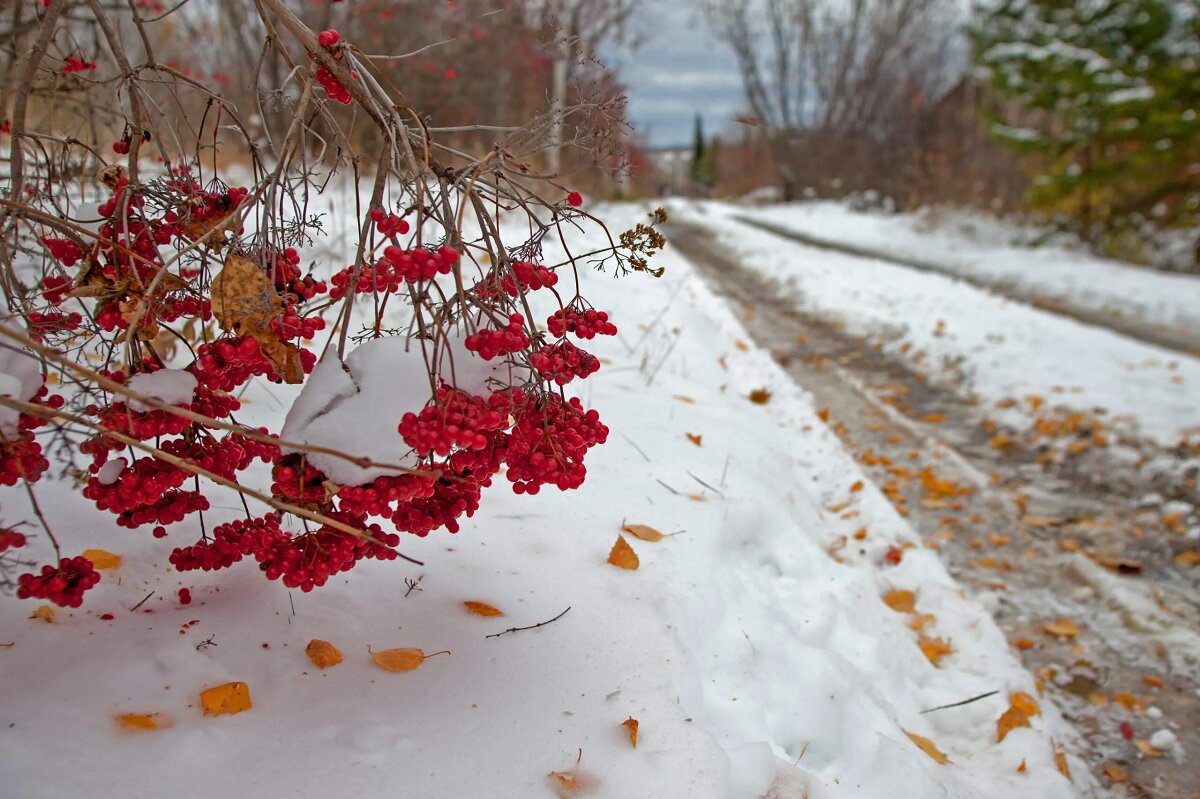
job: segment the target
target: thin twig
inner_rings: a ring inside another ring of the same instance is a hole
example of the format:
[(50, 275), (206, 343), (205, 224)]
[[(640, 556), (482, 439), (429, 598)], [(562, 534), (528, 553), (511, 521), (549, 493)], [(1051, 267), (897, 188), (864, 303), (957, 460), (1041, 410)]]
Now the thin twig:
[(495, 638), (507, 634), (521, 631), (530, 630), (542, 627), (552, 623), (560, 619), (564, 616), (572, 609), (569, 605), (567, 608), (556, 616), (547, 620), (533, 625), (522, 627), (515, 627), (507, 629), (502, 632), (488, 635), (484, 638)]
[(131, 608), (129, 609), (131, 613), (139, 608), (146, 602), (156, 593), (152, 590), (141, 600)]
[(920, 714), (925, 714), (941, 710), (963, 706), (998, 694), (999, 690), (994, 690), (970, 698), (962, 701), (936, 707), (921, 711)]

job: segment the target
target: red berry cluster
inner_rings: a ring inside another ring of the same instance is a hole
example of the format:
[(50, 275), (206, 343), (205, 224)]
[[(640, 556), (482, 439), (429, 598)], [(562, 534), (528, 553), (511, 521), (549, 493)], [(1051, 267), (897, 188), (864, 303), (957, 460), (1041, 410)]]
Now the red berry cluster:
[(598, 413), (594, 410), (584, 411), (577, 397), (565, 402), (556, 394), (549, 394), (540, 402), (530, 401), (511, 432), (506, 453), (507, 477), (514, 485), (515, 493), (537, 494), (543, 484), (552, 484), (563, 490), (573, 489), (582, 484), (586, 475), (583, 459), (588, 449), (607, 440), (608, 428), (600, 422)]
[(558, 275), (544, 266), (525, 261), (512, 261), (511, 266), (511, 273), (504, 276), (501, 282), (502, 289), (510, 296), (515, 297), (526, 291), (533, 291), (545, 287), (553, 287), (558, 281)]
[(40, 574), (27, 573), (19, 576), (17, 594), (18, 598), (35, 598), (44, 599), (65, 607), (79, 607), (82, 603), (83, 594), (97, 584), (101, 578), (90, 561), (81, 556), (72, 558), (62, 558), (57, 567), (50, 565), (43, 566)]
[(365, 517), (333, 512), (330, 517), (363, 531), (373, 538), (373, 542), (350, 536), (328, 526), (323, 526), (314, 532), (306, 533), (293, 537), (285, 535), (283, 539), (270, 542), (253, 553), (267, 579), (279, 579), (286, 586), (307, 592), (326, 583), (329, 577), (348, 570), (363, 558), (390, 560), (397, 556), (393, 549), (399, 542), (399, 536), (387, 533), (377, 525), (367, 525)]
[(509, 322), (505, 327), (478, 331), (465, 339), (464, 345), (467, 350), (477, 352), (482, 359), (487, 360), (521, 351), (529, 347), (532, 342), (524, 329), (524, 318), (519, 314), (514, 313), (509, 318)]
[(491, 435), (507, 427), (507, 413), (490, 406), (486, 400), (455, 389), (443, 387), (438, 390), (436, 399), (418, 414), (408, 413), (400, 420), (399, 431), (406, 442), (421, 456), (432, 454), (448, 456), (454, 448), (481, 450), (489, 446)]
[(26, 536), (19, 532), (9, 529), (0, 528), (0, 555), (9, 549), (13, 549), (23, 547), (26, 543)]
[[(357, 282), (354, 287), (355, 293), (396, 292), (406, 283), (411, 284), (431, 279), (440, 274), (450, 274), (459, 260), (459, 252), (445, 245), (437, 250), (421, 248), (406, 250), (394, 245), (388, 245), (374, 264), (364, 264), (360, 270)], [(330, 294), (331, 299), (337, 299), (349, 292), (354, 272), (354, 266), (349, 266), (332, 276)]]
[(600, 369), (599, 359), (568, 341), (562, 342), (545, 346), (531, 355), (530, 361), (534, 368), (545, 378), (561, 386), (576, 378), (584, 379)]
[(610, 322), (606, 312), (587, 309), (581, 313), (573, 307), (567, 307), (556, 312), (547, 319), (548, 332), (557, 337), (562, 337), (567, 333), (571, 333), (581, 339), (591, 339), (598, 335), (616, 335), (618, 331), (616, 326)]
[(376, 208), (369, 212), (370, 218), (375, 222), (377, 230), (383, 235), (394, 240), (399, 236), (407, 234), (410, 229), (409, 223), (397, 215), (386, 213), (381, 209)]
[[(323, 64), (319, 64), (316, 69), (315, 77), (329, 98), (344, 105), (351, 104), (352, 96), (349, 91)], [(332, 52), (336, 60), (342, 60), (343, 56), (339, 46), (340, 40), (340, 33), (332, 28), (319, 33), (317, 39), (320, 46)], [(357, 74), (352, 71), (351, 76), (357, 78)]]
[(201, 570), (210, 571), (229, 567), (246, 556), (251, 556), (259, 550), (284, 540), (289, 536), (280, 528), (279, 514), (273, 513), (262, 517), (243, 520), (236, 520), (214, 527), (211, 540), (204, 540), (190, 546), (173, 549), (168, 560), (179, 571)]

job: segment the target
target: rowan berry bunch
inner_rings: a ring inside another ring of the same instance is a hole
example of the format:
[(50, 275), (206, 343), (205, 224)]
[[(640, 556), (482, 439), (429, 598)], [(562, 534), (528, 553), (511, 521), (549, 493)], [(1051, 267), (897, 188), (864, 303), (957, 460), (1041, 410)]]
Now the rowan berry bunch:
[[(583, 195), (560, 186), (536, 193), (521, 186), (534, 175), (518, 138), (465, 168), (436, 161), (442, 153), (418, 113), (387, 92), (369, 64), (335, 29), (312, 33), (277, 0), (260, 0), (255, 11), (309, 49), (309, 62), (292, 73), (300, 88), (294, 108), (281, 102), (286, 139), (256, 139), (232, 105), (205, 91), (192, 148), (173, 147), (183, 128), (164, 136), (130, 98), (152, 96), (127, 85), (157, 71), (133, 67), (114, 100), (127, 114), (124, 126), (86, 148), (86, 157), (122, 155), (122, 163), (104, 164), (87, 195), (102, 191), (88, 217), (65, 215), (67, 188), (50, 181), (54, 164), (17, 147), (18, 161), (40, 180), (12, 190), (29, 201), (21, 213), (0, 217), (0, 233), (40, 269), (16, 292), (0, 285), (17, 316), (0, 320), (0, 485), (32, 488), (52, 467), (46, 452), (73, 456), (62, 470), (82, 483), (81, 494), (118, 525), (174, 541), (169, 561), (177, 571), (217, 571), (251, 559), (267, 578), (308, 592), (366, 558), (397, 559), (401, 533), (457, 532), (501, 475), (518, 495), (579, 488), (586, 476), (585, 455), (609, 435), (599, 416), (561, 388), (596, 373), (601, 361), (576, 343), (617, 334), (615, 325), (581, 295), (575, 257), (547, 257), (542, 240), (561, 225), (601, 224), (583, 209)], [(240, 396), (255, 380), (300, 385), (303, 400), (320, 355), (348, 364), (347, 342), (398, 334), (423, 355), (422, 393), (378, 410), (398, 444), (385, 469), (358, 454), (281, 438), (278, 430), (242, 425)], [(328, 179), (315, 177), (311, 154), (335, 150), (355, 163), (382, 160), (368, 208), (352, 223), (358, 234), (331, 268), (323, 268), (313, 236), (321, 231), (305, 205)], [(101, 578), (88, 559), (64, 556), (43, 518), (54, 559), (17, 579), (17, 595), (76, 607)], [(220, 137), (231, 128), (244, 138), (238, 151), (254, 165), (243, 185), (226, 184), (216, 163), (206, 172), (197, 153), (231, 146)], [(495, 208), (526, 209), (531, 234), (511, 247)], [(353, 104), (377, 136), (349, 135), (338, 127), (337, 105)], [(0, 553), (28, 552), (39, 533), (0, 527)], [(107, 74), (114, 64), (71, 56), (60, 61), (60, 71)], [(214, 493), (241, 491), (246, 518), (229, 518)], [(329, 457), (374, 470), (370, 478), (346, 479), (328, 465)], [(615, 246), (590, 265), (635, 263)], [(490, 369), (477, 384), (455, 379), (471, 368)], [(63, 376), (63, 398), (46, 388), (50, 372)], [(295, 64), (277, 33), (265, 43)], [(382, 141), (383, 152), (365, 153), (358, 141)], [(645, 231), (630, 251), (648, 258)], [(281, 160), (269, 168), (256, 159), (268, 151)], [(270, 508), (251, 512), (246, 496)]]

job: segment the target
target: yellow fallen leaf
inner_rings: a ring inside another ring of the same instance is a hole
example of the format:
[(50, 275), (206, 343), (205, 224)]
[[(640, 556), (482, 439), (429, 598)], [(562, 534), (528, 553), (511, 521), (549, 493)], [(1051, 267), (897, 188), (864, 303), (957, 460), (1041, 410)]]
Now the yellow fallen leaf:
[(499, 617), (504, 615), (504, 613), (490, 604), (478, 601), (464, 601), (463, 604), (470, 612), (476, 615), (486, 617)]
[(851, 494), (852, 493), (856, 493), (862, 490), (864, 483), (861, 479), (852, 484), (849, 490)]
[(626, 524), (622, 526), (622, 530), (642, 540), (650, 542), (656, 542), (663, 539), (664, 535), (655, 529), (646, 525), (636, 524)]
[(236, 714), (252, 708), (252, 703), (247, 683), (234, 681), (210, 688), (203, 691), (200, 696), (202, 708), (204, 715)]
[(920, 735), (904, 730), (905, 733), (915, 745), (936, 762), (943, 765), (949, 762), (947, 756), (929, 739)]
[(55, 610), (52, 606), (46, 605), (41, 605), (30, 614), (29, 618), (41, 620), (47, 623), (54, 623), (55, 619)]
[(1023, 692), (1014, 692), (1010, 699), (1011, 706), (1019, 710), (1027, 716), (1036, 716), (1040, 714), (1040, 707), (1036, 700), (1028, 694)]
[(118, 555), (99, 549), (86, 549), (80, 554), (86, 559), (91, 562), (94, 568), (98, 570), (107, 570), (119, 568), (122, 563), (122, 557)]
[(632, 570), (638, 569), (639, 565), (639, 560), (637, 555), (623, 537), (619, 535), (611, 550), (607, 560), (608, 563), (623, 569)]
[(306, 647), (306, 654), (315, 666), (322, 669), (340, 664), (343, 660), (342, 652), (329, 642), (313, 638)]
[(630, 741), (632, 747), (636, 748), (638, 735), (639, 723), (636, 719), (629, 717), (621, 724), (627, 728)]
[(1126, 770), (1115, 764), (1111, 763), (1107, 763), (1103, 768), (1105, 774), (1113, 783), (1124, 783), (1128, 781), (1128, 774)]
[(915, 593), (907, 590), (894, 590), (884, 595), (883, 600), (889, 607), (895, 611), (903, 613), (912, 613), (915, 609)]
[(1164, 752), (1151, 745), (1148, 740), (1137, 739), (1132, 742), (1138, 750), (1145, 756), (1153, 758), (1158, 758), (1164, 756)]
[(1020, 764), (1017, 769), (1017, 773), (1021, 774), (1025, 774), (1027, 771), (1027, 766), (1026, 759), (1023, 758)]
[(1055, 754), (1055, 761), (1058, 769), (1069, 782), (1071, 780), (1071, 776), (1069, 766), (1064, 752), (1058, 751)]
[(579, 771), (560, 771), (550, 772), (547, 776), (559, 799), (569, 799), (574, 796), (580, 795), (593, 785), (593, 781), (585, 774)]
[(766, 389), (755, 389), (749, 393), (748, 398), (752, 403), (759, 404), (767, 404), (770, 400), (772, 395), (770, 391)]
[(445, 650), (426, 655), (420, 648), (395, 648), (371, 653), (372, 660), (381, 668), (390, 672), (409, 672), (415, 670), (428, 658), (443, 654), (451, 654)]
[(1044, 625), (1043, 629), (1048, 633), (1055, 636), (1065, 638), (1074, 638), (1079, 634), (1080, 629), (1076, 623), (1069, 619), (1064, 618)]
[(1183, 551), (1174, 556), (1174, 560), (1181, 565), (1186, 566), (1193, 566), (1200, 565), (1200, 551)]
[(172, 726), (171, 720), (162, 714), (158, 713), (143, 714), (127, 713), (117, 715), (116, 720), (120, 727), (133, 731), (151, 731), (166, 728)]
[(997, 741), (1000, 742), (1014, 729), (1021, 727), (1030, 727), (1029, 717), (1018, 708), (1014, 706), (1006, 710), (997, 721)]
[(689, 433), (685, 433), (686, 437), (692, 443), (697, 446), (702, 446), (702, 435)]
[(921, 635), (918, 640), (918, 645), (921, 650), (933, 665), (937, 666), (943, 657), (953, 652), (952, 648), (942, 639), (937, 637)]

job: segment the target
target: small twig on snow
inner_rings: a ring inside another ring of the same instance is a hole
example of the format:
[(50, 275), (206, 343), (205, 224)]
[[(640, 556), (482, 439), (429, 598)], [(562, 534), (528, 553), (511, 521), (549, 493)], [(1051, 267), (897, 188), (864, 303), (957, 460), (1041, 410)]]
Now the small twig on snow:
[(550, 619), (530, 626), (510, 628), (502, 632), (488, 635), (484, 638), (490, 638), (499, 637), (505, 634), (534, 629), (548, 625), (560, 619), (564, 616), (571, 610), (571, 606), (569, 606), (556, 616)]
[(970, 698), (962, 701), (936, 707), (921, 711), (920, 714), (925, 714), (940, 710), (958, 707), (966, 705), (998, 694), (999, 690), (994, 690)]

